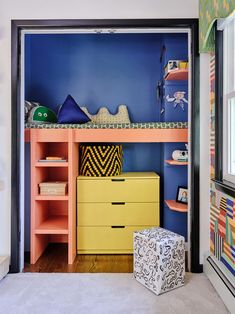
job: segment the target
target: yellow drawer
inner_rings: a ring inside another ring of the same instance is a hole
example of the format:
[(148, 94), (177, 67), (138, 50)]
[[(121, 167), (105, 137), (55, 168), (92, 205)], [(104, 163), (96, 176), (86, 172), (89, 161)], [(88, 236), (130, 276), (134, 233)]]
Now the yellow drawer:
[(149, 225), (153, 224), (159, 226), (159, 203), (77, 203), (77, 226), (106, 226), (123, 225), (128, 226), (145, 225)]
[(133, 226), (131, 227), (118, 228), (104, 227), (77, 227), (77, 247), (78, 253), (95, 253), (99, 254), (100, 253), (133, 253), (133, 232), (137, 230), (141, 230), (150, 227), (148, 226)]
[(146, 178), (142, 177), (138, 178), (124, 177), (114, 177), (85, 179), (78, 177), (77, 182), (77, 200), (79, 203), (84, 202), (150, 202), (159, 202), (159, 177), (157, 176), (154, 178)]

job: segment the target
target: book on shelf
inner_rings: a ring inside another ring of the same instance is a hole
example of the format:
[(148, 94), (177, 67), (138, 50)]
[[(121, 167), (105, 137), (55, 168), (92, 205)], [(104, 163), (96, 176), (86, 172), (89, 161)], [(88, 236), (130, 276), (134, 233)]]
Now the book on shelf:
[(44, 159), (48, 160), (52, 160), (54, 161), (57, 160), (64, 160), (65, 158), (64, 157), (54, 156), (48, 156)]
[(65, 159), (40, 159), (37, 161), (42, 162), (67, 162), (67, 160)]

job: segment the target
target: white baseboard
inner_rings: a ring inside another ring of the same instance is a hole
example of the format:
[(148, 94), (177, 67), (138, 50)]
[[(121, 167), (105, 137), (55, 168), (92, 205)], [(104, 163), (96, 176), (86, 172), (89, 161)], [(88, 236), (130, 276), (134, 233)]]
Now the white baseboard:
[(209, 254), (207, 254), (204, 259), (203, 269), (206, 275), (223, 301), (225, 305), (230, 312), (231, 314), (235, 314), (235, 291), (234, 278), (227, 271), (223, 265), (212, 256)]
[(7, 256), (0, 256), (0, 280), (4, 277), (6, 276), (9, 271), (9, 257)]

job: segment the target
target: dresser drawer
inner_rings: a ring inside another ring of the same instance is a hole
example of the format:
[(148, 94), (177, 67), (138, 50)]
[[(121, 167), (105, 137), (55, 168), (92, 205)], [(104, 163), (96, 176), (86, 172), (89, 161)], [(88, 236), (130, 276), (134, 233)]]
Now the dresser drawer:
[(83, 179), (78, 177), (77, 184), (77, 200), (79, 203), (84, 202), (150, 202), (159, 202), (159, 177), (153, 178), (135, 178), (115, 177), (91, 179)]
[(159, 225), (159, 203), (77, 203), (77, 226), (106, 226), (123, 225), (128, 226), (135, 225), (151, 225), (153, 224), (157, 226)]
[(101, 227), (77, 227), (77, 247), (78, 253), (133, 253), (133, 232), (137, 230), (141, 230), (150, 227), (148, 226), (134, 226), (130, 227), (121, 228)]

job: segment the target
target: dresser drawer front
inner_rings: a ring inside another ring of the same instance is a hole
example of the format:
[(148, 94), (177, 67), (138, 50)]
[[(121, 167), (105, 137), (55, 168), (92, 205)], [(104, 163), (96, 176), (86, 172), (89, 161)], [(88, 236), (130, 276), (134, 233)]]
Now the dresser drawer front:
[(159, 203), (115, 203), (77, 203), (77, 226), (104, 226), (123, 225), (127, 226), (146, 225), (151, 225), (153, 224), (157, 226), (159, 225)]
[(77, 201), (80, 202), (139, 202), (159, 202), (159, 179), (119, 179), (110, 179), (84, 180), (80, 179), (82, 180), (77, 180)]
[(97, 253), (107, 251), (105, 250), (114, 252), (123, 250), (124, 252), (127, 251), (133, 252), (133, 232), (137, 230), (141, 230), (150, 227), (144, 226), (134, 226), (130, 227), (121, 228), (101, 227), (77, 227), (77, 247), (78, 251), (93, 251)]

